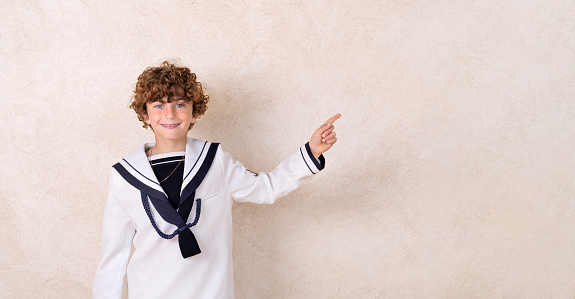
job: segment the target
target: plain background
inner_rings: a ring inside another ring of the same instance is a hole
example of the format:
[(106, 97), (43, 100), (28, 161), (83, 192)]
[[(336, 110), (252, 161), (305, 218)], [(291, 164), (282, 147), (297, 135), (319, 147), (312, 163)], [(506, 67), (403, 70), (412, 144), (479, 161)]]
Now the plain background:
[(302, 145), (322, 122), (339, 111), (343, 116), (336, 124), (339, 142), (326, 156), (327, 168), (299, 189), (272, 206), (234, 204), (234, 269), (236, 298), (558, 298), (575, 296), (575, 36), (575, 2), (566, 0), (440, 1), (219, 1), (0, 1), (0, 223), (0, 298), (90, 298), (94, 273), (100, 258), (101, 226), (111, 166), (143, 143), (153, 141), (152, 132), (142, 129), (134, 113), (127, 108), (137, 76), (146, 68), (167, 59), (191, 67), (212, 97), (210, 108), (189, 135), (216, 142), (250, 169), (267, 172)]

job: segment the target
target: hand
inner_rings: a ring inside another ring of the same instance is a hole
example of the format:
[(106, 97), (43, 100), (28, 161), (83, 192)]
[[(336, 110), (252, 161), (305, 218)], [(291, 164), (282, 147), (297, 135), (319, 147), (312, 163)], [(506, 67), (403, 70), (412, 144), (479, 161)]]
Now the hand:
[(323, 153), (330, 149), (337, 141), (336, 134), (334, 131), (333, 121), (334, 122), (342, 116), (338, 113), (329, 119), (314, 132), (310, 139), (309, 144), (311, 150), (316, 159)]

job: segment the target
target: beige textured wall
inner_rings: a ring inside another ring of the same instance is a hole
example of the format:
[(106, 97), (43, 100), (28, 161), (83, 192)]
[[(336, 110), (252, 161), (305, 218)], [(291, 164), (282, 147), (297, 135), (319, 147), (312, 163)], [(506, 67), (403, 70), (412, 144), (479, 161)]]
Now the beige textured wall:
[(144, 68), (171, 58), (194, 69), (213, 99), (207, 114), (191, 132), (191, 136), (221, 142), (225, 149), (251, 169), (269, 170), (298, 148), (324, 119), (340, 111), (344, 115), (337, 125), (340, 142), (327, 155), (327, 168), (300, 189), (271, 206), (234, 204), (234, 244), (235, 290), (237, 298), (473, 298), (545, 298), (575, 297), (575, 2), (539, 0), (486, 1), (219, 1), (0, 1), (0, 92), (2, 129), (0, 133), (0, 298), (88, 298), (100, 254), (101, 225), (111, 165), (154, 136), (143, 129), (127, 106), (135, 80)]

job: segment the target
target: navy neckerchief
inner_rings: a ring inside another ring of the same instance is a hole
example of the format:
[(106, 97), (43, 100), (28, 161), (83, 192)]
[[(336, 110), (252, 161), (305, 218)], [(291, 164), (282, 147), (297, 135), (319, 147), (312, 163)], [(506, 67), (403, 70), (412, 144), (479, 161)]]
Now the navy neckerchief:
[[(179, 235), (178, 240), (181, 254), (185, 258), (201, 253), (198, 243), (190, 228), (198, 223), (201, 211), (201, 199), (196, 199), (196, 214), (193, 223), (186, 223), (194, 202), (195, 192), (205, 177), (210, 168), (215, 157), (219, 143), (211, 143), (206, 152), (207, 141), (202, 144), (201, 150), (195, 163), (190, 167), (185, 167), (182, 189), (180, 196), (178, 210), (174, 209), (169, 201), (167, 196), (157, 181), (156, 177), (150, 178), (135, 168), (125, 159), (121, 161), (113, 166), (120, 175), (131, 185), (140, 191), (143, 206), (150, 220), (153, 227), (162, 238), (169, 239)], [(172, 234), (168, 235), (160, 231), (153, 218), (148, 201), (149, 200), (156, 210), (165, 221), (178, 227)], [(188, 153), (188, 147), (193, 146), (189, 138), (187, 146), (186, 153)], [(203, 161), (199, 167), (196, 166), (203, 157)]]

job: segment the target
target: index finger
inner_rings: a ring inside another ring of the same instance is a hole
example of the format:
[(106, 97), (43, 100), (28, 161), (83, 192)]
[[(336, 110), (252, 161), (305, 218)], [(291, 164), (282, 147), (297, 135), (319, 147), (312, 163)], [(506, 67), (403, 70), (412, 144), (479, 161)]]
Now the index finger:
[(328, 124), (331, 124), (341, 117), (341, 114), (339, 113), (335, 115), (329, 119), (324, 123)]

